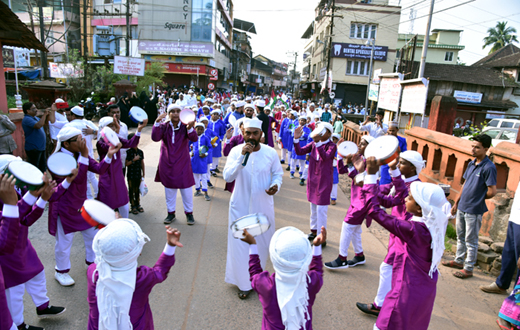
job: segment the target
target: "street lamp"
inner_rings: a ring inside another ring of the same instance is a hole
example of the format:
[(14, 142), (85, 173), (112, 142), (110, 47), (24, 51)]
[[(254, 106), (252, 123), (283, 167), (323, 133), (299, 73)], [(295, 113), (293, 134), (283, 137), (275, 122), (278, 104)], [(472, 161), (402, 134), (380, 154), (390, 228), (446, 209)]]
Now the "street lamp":
[(365, 111), (364, 118), (366, 121), (367, 111), (368, 111), (369, 93), (372, 76), (373, 64), (373, 60), (375, 45), (375, 39), (371, 38), (366, 41), (366, 45), (371, 45), (371, 52), (369, 69), (368, 82), (366, 94)]

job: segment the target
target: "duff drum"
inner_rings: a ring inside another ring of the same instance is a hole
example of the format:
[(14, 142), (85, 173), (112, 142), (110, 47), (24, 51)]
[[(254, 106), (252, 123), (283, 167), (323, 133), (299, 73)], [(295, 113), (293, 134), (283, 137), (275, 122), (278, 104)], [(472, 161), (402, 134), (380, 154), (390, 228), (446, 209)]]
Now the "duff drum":
[(240, 218), (233, 222), (230, 228), (232, 230), (234, 238), (238, 239), (243, 238), (243, 230), (246, 229), (251, 235), (255, 237), (260, 235), (266, 232), (270, 228), (270, 224), (267, 217), (261, 213), (255, 213)]
[(81, 214), (85, 221), (95, 228), (100, 229), (104, 227), (116, 219), (115, 211), (105, 204), (97, 200), (87, 199), (84, 203), (80, 211)]
[(119, 138), (115, 132), (109, 127), (104, 127), (101, 132), (101, 135), (104, 141), (111, 146), (117, 146), (120, 142)]
[(10, 162), (6, 169), (5, 174), (11, 175), (11, 174), (15, 177), (16, 181), (15, 185), (19, 188), (25, 188), (29, 190), (36, 190), (43, 185), (43, 174), (38, 168), (31, 164), (20, 160), (17, 160)]
[(345, 141), (340, 144), (337, 149), (338, 154), (339, 154), (343, 157), (345, 157), (352, 154), (356, 154), (358, 152), (358, 148), (356, 144), (350, 141)]
[(390, 135), (386, 135), (377, 138), (370, 143), (366, 148), (365, 153), (366, 158), (373, 156), (384, 164), (387, 164), (394, 160), (398, 157), (399, 153), (399, 143), (398, 139), (394, 136)]
[(65, 177), (71, 174), (73, 169), (77, 168), (77, 163), (73, 156), (70, 155), (63, 152), (58, 152), (53, 154), (48, 158), (47, 162), (47, 166), (50, 172), (59, 177)]
[(8, 166), (10, 162), (15, 161), (21, 161), (23, 160), (19, 157), (7, 154), (3, 155), (0, 155), (0, 172), (3, 173), (4, 173)]
[(135, 106), (134, 106), (130, 109), (129, 114), (130, 118), (134, 123), (141, 124), (144, 120), (148, 119), (148, 115), (147, 114), (142, 108)]
[(189, 108), (184, 108), (180, 113), (179, 117), (181, 122), (186, 125), (190, 122), (195, 121), (196, 117), (196, 116), (193, 110)]

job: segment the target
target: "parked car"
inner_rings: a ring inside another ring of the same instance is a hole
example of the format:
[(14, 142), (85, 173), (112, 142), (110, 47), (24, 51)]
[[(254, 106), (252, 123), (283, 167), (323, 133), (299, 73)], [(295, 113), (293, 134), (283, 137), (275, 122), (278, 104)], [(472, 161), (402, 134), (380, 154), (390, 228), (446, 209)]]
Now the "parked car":
[(520, 120), (516, 119), (493, 119), (485, 126), (488, 128), (516, 128), (516, 129), (520, 128)]
[[(492, 138), (492, 145), (495, 146), (499, 143), (504, 141), (514, 143), (516, 143), (518, 128), (502, 128), (486, 127), (481, 133), (488, 135)], [(472, 136), (464, 136), (463, 139), (469, 140)]]

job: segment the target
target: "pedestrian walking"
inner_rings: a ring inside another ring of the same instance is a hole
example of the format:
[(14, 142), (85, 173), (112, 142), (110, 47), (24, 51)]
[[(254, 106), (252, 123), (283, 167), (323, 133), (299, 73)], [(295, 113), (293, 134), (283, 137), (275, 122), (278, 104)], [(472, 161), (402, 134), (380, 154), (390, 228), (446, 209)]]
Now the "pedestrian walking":
[(41, 118), (37, 118), (37, 107), (31, 102), (25, 102), (22, 107), (24, 113), (24, 117), (22, 121), (22, 126), (25, 136), (25, 146), (24, 146), (28, 162), (37, 167), (40, 171), (45, 172), (47, 166), (46, 161), (47, 157), (45, 152), (46, 148), (46, 134), (43, 126), (45, 125), (48, 120), (49, 111), (45, 110)]
[[(129, 198), (131, 208), (130, 213), (135, 214), (143, 213), (145, 211), (140, 204), (140, 186), (145, 177), (145, 173), (144, 152), (136, 146), (127, 150), (126, 166), (127, 170), (127, 178)], [(131, 141), (136, 134), (132, 133), (128, 136)]]

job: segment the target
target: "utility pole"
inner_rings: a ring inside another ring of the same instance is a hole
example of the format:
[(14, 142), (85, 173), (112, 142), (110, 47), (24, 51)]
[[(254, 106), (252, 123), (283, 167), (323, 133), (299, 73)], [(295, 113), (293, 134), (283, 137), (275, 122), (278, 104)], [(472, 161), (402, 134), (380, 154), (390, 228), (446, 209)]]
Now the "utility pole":
[(369, 92), (372, 78), (373, 66), (373, 61), (375, 44), (375, 40), (371, 38), (369, 40), (371, 47), (371, 53), (369, 70), (368, 81), (366, 96), (365, 109), (364, 120), (366, 120), (367, 112), (369, 112), (368, 106), (369, 100)]
[(130, 36), (131, 38), (130, 32), (131, 34), (130, 27), (130, 0), (126, 0), (126, 56), (129, 57), (130, 55)]
[(84, 68), (84, 78), (88, 77), (88, 47), (87, 36), (88, 38), (87, 31), (87, 14), (88, 16), (87, 9), (88, 8), (87, 1), (89, 0), (82, 0), (83, 2), (83, 48)]
[(293, 77), (292, 81), (293, 91), (293, 96), (294, 98), (295, 91), (296, 91), (294, 86), (295, 86), (294, 82), (296, 75), (296, 64), (298, 53), (296, 52), (293, 54), (295, 55), (293, 71)]
[(427, 57), (427, 53), (429, 42), (429, 37), (430, 31), (433, 12), (434, 6), (434, 1), (436, 0), (431, 0), (431, 2), (428, 20), (424, 39), (422, 52), (420, 65), (418, 78), (422, 78), (424, 74), (426, 58)]
[[(329, 78), (329, 72), (331, 68), (331, 57), (332, 43), (332, 39), (334, 24), (335, 4), (336, 0), (333, 0), (332, 3), (331, 18), (329, 42), (328, 43), (327, 67), (326, 71), (325, 88), (327, 91), (327, 96), (329, 92), (327, 87)], [(326, 48), (325, 51), (327, 51)]]
[[(39, 11), (39, 21), (40, 35), (40, 39), (42, 44), (45, 44), (44, 22), (43, 11), (43, 6), (45, 6), (45, 0), (40, 0), (38, 1)], [(42, 65), (43, 75), (43, 79), (47, 79), (48, 77), (48, 68), (47, 57), (46, 52), (42, 51), (40, 51), (42, 60), (41, 67)]]
[(66, 14), (64, 7), (63, 0), (61, 0), (61, 4), (63, 15), (64, 34), (65, 47), (66, 51), (66, 59), (68, 63), (69, 53), (68, 48), (67, 35)]

